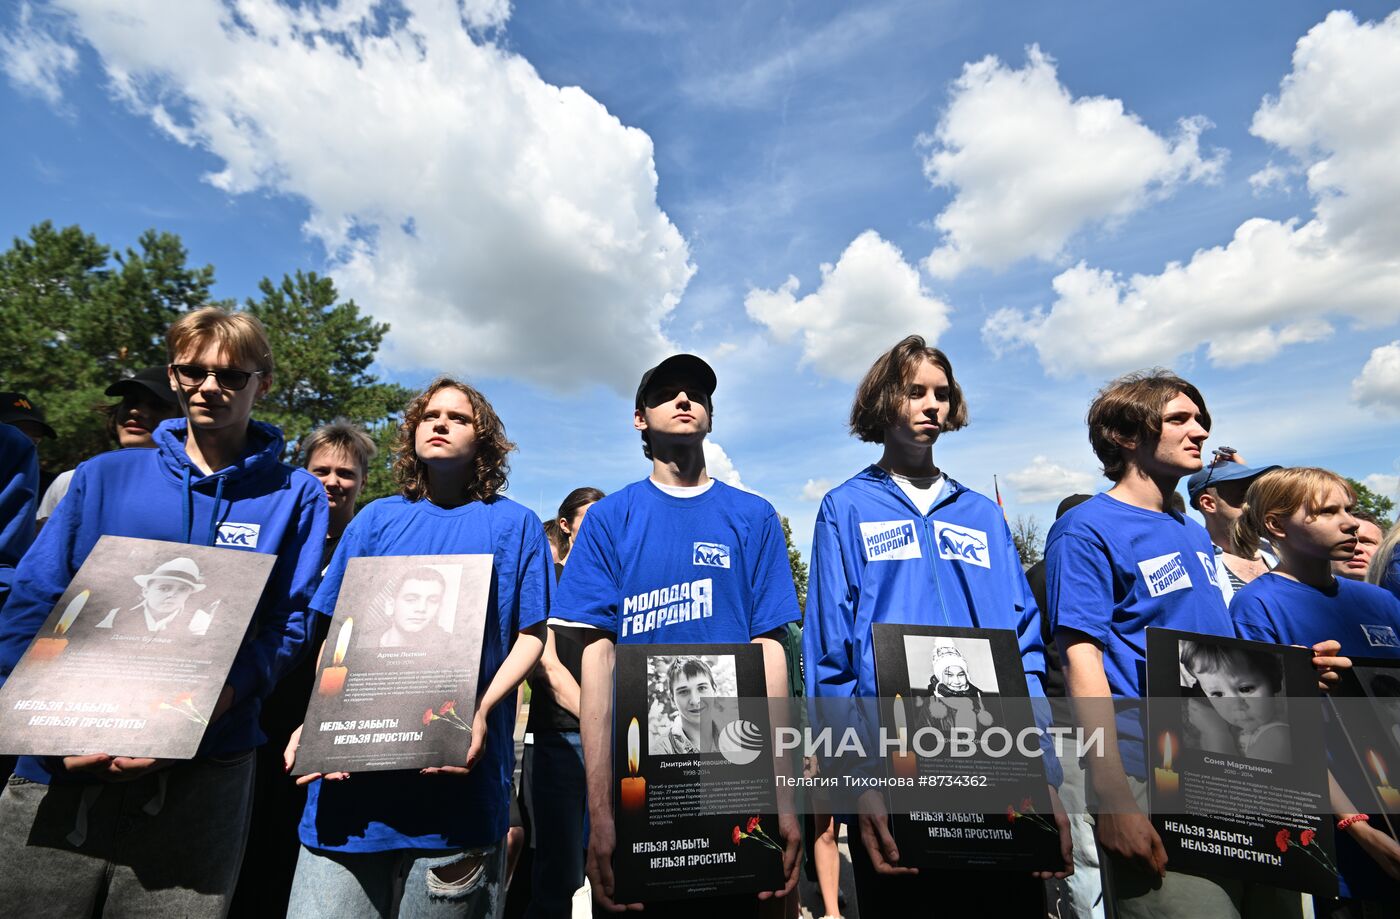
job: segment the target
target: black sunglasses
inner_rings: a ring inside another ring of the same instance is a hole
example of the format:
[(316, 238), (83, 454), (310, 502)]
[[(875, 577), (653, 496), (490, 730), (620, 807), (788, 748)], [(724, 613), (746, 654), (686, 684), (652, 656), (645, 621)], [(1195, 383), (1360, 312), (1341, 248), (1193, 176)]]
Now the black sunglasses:
[(236, 369), (213, 369), (191, 364), (174, 364), (170, 365), (181, 385), (194, 387), (201, 386), (210, 375), (214, 376), (217, 383), (221, 388), (231, 391), (239, 391), (245, 388), (252, 376), (267, 373), (263, 371), (248, 371)]

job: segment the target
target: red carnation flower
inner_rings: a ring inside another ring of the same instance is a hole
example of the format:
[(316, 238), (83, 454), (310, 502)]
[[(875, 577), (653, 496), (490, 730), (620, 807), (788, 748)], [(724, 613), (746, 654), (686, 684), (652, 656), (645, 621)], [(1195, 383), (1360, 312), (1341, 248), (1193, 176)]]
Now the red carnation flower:
[(734, 845), (739, 845), (742, 838), (742, 834), (740, 829), (737, 825), (733, 827), (732, 840)]
[(423, 725), (429, 725), (434, 719), (435, 716), (431, 708), (430, 708), (425, 711), (422, 721)]
[(1007, 818), (1009, 822), (1014, 822), (1019, 815), (1015, 810), (1013, 806), (1008, 805), (1006, 812)]
[(445, 715), (455, 710), (455, 700), (453, 701), (448, 701), (443, 703), (438, 712), (439, 715)]
[(1311, 845), (1316, 835), (1314, 830), (1310, 829), (1305, 829), (1300, 834), (1300, 844), (1305, 847)]
[(1281, 853), (1286, 853), (1289, 847), (1289, 843), (1291, 835), (1289, 829), (1280, 829), (1276, 835), (1275, 840), (1275, 844)]
[(1025, 812), (1030, 812), (1034, 811), (1034, 806), (1031, 797), (1025, 797), (1020, 804), (1020, 811)]
[(760, 822), (759, 817), (755, 816), (749, 819), (746, 829), (746, 833), (754, 833), (760, 826)]

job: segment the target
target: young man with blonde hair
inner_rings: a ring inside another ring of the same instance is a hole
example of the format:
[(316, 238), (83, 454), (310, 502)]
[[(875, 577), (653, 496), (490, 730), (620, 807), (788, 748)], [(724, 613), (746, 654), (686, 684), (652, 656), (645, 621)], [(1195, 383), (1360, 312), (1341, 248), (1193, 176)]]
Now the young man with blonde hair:
[(39, 908), (55, 915), (72, 915), (219, 916), (226, 912), (244, 849), (254, 770), (253, 751), (264, 739), (257, 722), (262, 701), (298, 654), (304, 639), (304, 613), (317, 583), (327, 515), (321, 487), (310, 475), (280, 463), (284, 443), (280, 430), (250, 419), (255, 402), (272, 386), (273, 361), (265, 331), (254, 316), (209, 307), (183, 315), (168, 332), (169, 381), (180, 399), (184, 416), (162, 422), (155, 432), (156, 450), (115, 450), (80, 465), (66, 496), (18, 568), (13, 592), (0, 617), (0, 678), (7, 676), (101, 535), (111, 535), (224, 547), (276, 555), (277, 561), (194, 760), (173, 762), (104, 754), (21, 759), (0, 800), (0, 915), (29, 915)]

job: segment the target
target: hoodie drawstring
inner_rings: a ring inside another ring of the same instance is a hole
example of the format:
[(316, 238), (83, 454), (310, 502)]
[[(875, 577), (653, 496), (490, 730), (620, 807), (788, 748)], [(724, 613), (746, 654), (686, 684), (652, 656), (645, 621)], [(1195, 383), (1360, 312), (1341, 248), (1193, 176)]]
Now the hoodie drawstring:
[(214, 506), (211, 516), (205, 545), (211, 546), (215, 545), (219, 516), (219, 508), (225, 483), (225, 476), (218, 476), (214, 498)]
[(182, 542), (189, 543), (192, 530), (193, 504), (193, 496), (191, 486), (191, 473), (189, 465), (184, 465), (182, 469)]
[[(192, 542), (194, 496), (191, 481), (191, 466), (185, 465), (182, 470), (182, 488), (183, 492), (182, 511), (182, 522), (183, 542), (188, 543)], [(211, 546), (215, 545), (219, 520), (219, 509), (226, 480), (226, 476), (217, 476), (213, 507), (204, 545)]]

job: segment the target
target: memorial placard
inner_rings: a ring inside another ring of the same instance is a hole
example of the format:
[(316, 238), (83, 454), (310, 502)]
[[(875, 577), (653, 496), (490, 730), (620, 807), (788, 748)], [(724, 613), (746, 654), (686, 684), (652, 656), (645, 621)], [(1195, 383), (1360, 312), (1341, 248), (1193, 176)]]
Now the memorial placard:
[(1152, 818), (1173, 870), (1236, 877), (1273, 886), (1336, 896), (1337, 876), (1321, 706), (1310, 650), (1237, 639), (1152, 628), (1147, 633), (1148, 735), (1147, 782)]
[(621, 645), (616, 650), (615, 739), (614, 745), (615, 903), (646, 902), (702, 896), (750, 893), (783, 888), (782, 840), (777, 831), (777, 811), (769, 712), (761, 648), (751, 644), (733, 645)]
[(465, 764), (476, 707), (483, 640), (492, 581), (492, 555), (359, 557), (349, 559), (326, 642), (320, 658), (295, 763), (295, 773), (377, 771)]
[(1000, 811), (983, 813), (946, 810), (891, 813), (891, 825), (904, 865), (1028, 871), (1064, 869), (1049, 792), (1043, 752), (1014, 631), (876, 623), (873, 630), (877, 683), (881, 698), (885, 760), (892, 781), (910, 780), (945, 802), (960, 788), (979, 801), (996, 800)]
[(32, 755), (74, 755), (100, 753), (118, 756), (188, 759), (195, 755), (277, 557), (269, 554), (105, 535), (99, 539), (0, 692), (0, 753)]

